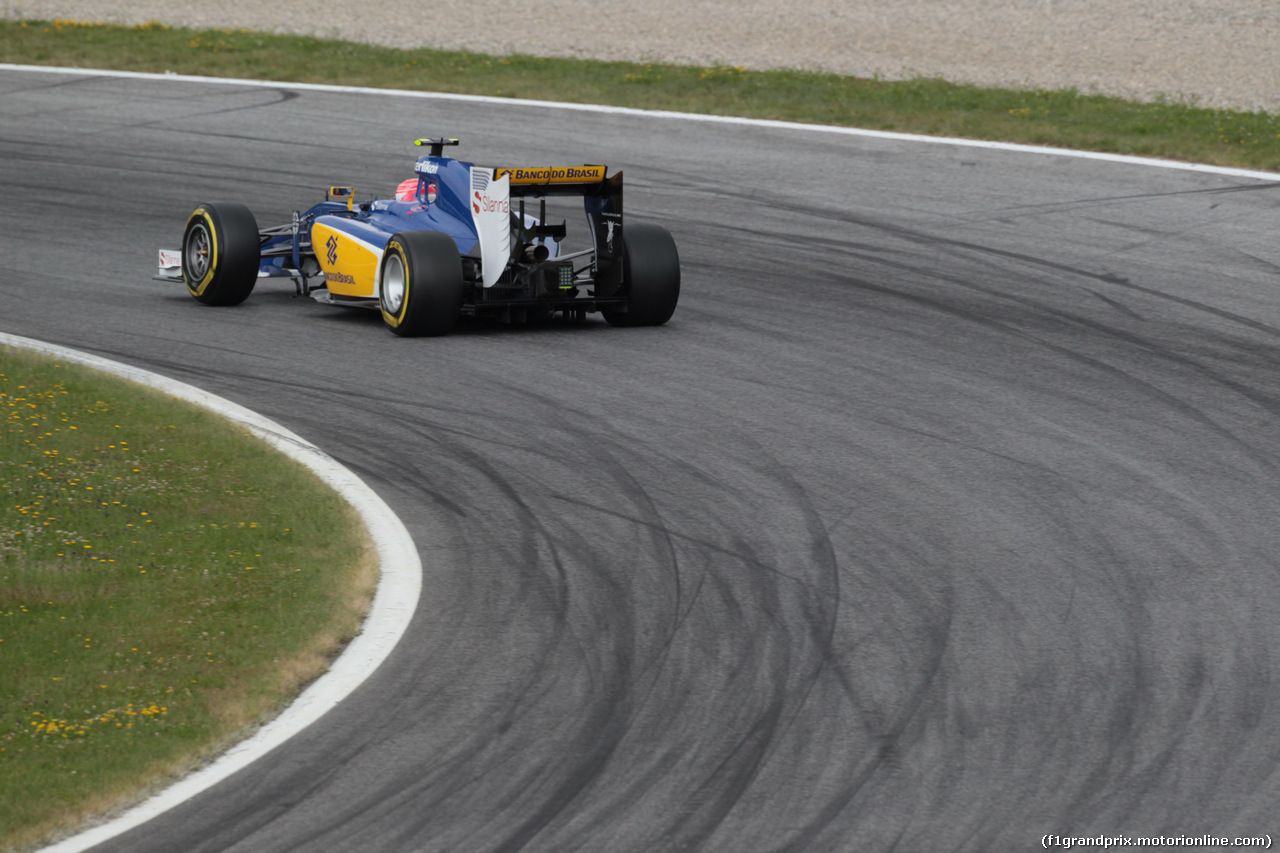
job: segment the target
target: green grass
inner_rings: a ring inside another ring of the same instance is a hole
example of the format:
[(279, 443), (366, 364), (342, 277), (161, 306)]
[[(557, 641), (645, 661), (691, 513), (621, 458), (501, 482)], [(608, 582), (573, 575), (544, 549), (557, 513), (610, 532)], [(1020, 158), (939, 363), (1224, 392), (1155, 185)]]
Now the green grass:
[(246, 727), (285, 704), (356, 630), (376, 577), (375, 557), (353, 512), (309, 471), (233, 425), (172, 397), (88, 369), (0, 348), (0, 849), (22, 849), (92, 814), (101, 813), (190, 768), (245, 733)]
[(1280, 114), (1199, 108), (1180, 103), (1140, 103), (1070, 90), (1017, 90), (958, 85), (931, 78), (896, 82), (796, 71), (768, 71), (511, 56), (503, 57), (424, 49), (400, 50), (341, 41), (236, 30), (190, 30), (151, 24), (128, 27), (70, 22), (0, 21), (0, 62), (74, 66), (504, 96), (774, 119), (1084, 149), (1267, 170), (1280, 170)]

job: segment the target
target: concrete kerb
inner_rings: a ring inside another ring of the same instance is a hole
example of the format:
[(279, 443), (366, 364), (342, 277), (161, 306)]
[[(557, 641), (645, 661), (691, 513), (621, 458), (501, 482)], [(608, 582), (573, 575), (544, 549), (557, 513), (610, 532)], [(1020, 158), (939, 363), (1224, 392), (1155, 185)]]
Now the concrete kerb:
[(357, 510), (377, 548), (380, 574), (374, 598), (359, 635), (349, 643), (329, 669), (280, 714), (211, 763), (115, 818), (44, 849), (43, 853), (79, 853), (147, 821), (237, 772), (313, 723), (357, 688), (384, 660), (407, 630), (421, 593), (422, 575), (418, 551), (402, 522), (368, 486), (310, 442), (257, 413), (195, 387), (160, 375), (90, 354), (0, 332), (0, 346), (44, 354), (60, 360), (84, 365), (140, 383), (201, 407), (243, 427), (279, 451), (309, 468)]

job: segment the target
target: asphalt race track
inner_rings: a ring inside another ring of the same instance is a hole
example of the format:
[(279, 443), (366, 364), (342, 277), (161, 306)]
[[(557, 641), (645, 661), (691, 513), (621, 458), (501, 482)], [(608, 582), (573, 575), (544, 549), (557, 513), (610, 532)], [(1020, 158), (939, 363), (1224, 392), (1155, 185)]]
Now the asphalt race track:
[[(984, 851), (1033, 849), (1044, 835), (1276, 835), (1280, 785), (1280, 261), (1280, 183), (1046, 155), (640, 117), (235, 86), (0, 71), (0, 328), (148, 368), (247, 405), (317, 443), (369, 483), (408, 524), (426, 568), (415, 624), (384, 666), (336, 711), (248, 770), (99, 849), (114, 851)], [(262, 225), (282, 223), (334, 183), (385, 196), (411, 171), (417, 135), (461, 136), (460, 156), (493, 166), (605, 164), (627, 172), (627, 217), (665, 223), (681, 248), (685, 290), (674, 320), (660, 329), (467, 323), (446, 339), (396, 339), (374, 314), (327, 308), (266, 284), (241, 308), (207, 309), (153, 275), (156, 247), (177, 248), (186, 214), (205, 199), (247, 202)]]

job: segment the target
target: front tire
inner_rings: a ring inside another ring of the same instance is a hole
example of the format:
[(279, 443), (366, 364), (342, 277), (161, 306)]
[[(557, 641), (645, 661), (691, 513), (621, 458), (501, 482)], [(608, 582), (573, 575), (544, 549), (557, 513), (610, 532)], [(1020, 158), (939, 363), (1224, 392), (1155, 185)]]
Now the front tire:
[(638, 223), (623, 227), (623, 285), (629, 299), (625, 308), (603, 308), (602, 313), (607, 322), (615, 326), (658, 326), (666, 323), (674, 313), (680, 294), (680, 263), (675, 243), (667, 229), (656, 224)]
[(388, 243), (383, 258), (379, 299), (383, 320), (392, 332), (401, 337), (445, 335), (455, 327), (463, 302), (465, 285), (460, 254), (454, 241), (449, 235), (438, 232), (413, 231), (397, 233)]
[(237, 305), (247, 299), (256, 284), (260, 263), (259, 234), (255, 218), (246, 206), (236, 203), (203, 203), (189, 216), (184, 232), (182, 258), (183, 279), (191, 295), (203, 304), (219, 306)]

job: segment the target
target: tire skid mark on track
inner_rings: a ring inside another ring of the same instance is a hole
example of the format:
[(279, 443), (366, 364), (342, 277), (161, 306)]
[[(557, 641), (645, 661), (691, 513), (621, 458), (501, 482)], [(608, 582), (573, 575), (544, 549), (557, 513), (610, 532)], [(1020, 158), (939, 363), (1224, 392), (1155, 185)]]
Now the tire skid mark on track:
[[(865, 252), (855, 244), (841, 247), (838, 241), (803, 238), (798, 233), (780, 237), (772, 235), (774, 242), (820, 246), (822, 255), (840, 254), (850, 259), (904, 273), (926, 275), (959, 288), (1014, 302), (1070, 326), (1077, 326), (1189, 368), (1251, 400), (1269, 411), (1276, 411), (1277, 399), (1269, 395), (1261, 395), (1191, 357), (1183, 356), (1170, 349), (1152, 347), (1140, 331), (1092, 319), (1077, 312), (1064, 312), (1059, 305), (1034, 298), (1012, 296), (1003, 290), (975, 284), (979, 279), (970, 273), (941, 273), (923, 264), (891, 260), (885, 256), (894, 251), (890, 246), (879, 252)], [(1207, 313), (1272, 337), (1280, 335), (1280, 329), (1222, 309), (1137, 284), (1115, 273), (1099, 274), (1020, 253), (1015, 253), (955, 240), (940, 240), (925, 233), (872, 223), (870, 227), (880, 228), (896, 236), (935, 247), (941, 246), (962, 252), (976, 251), (997, 261), (1009, 260), (1108, 284), (1121, 289)], [(918, 302), (972, 322), (994, 323), (994, 328), (1025, 335), (1027, 339), (1054, 348), (1047, 338), (1016, 331), (1016, 327), (990, 320), (988, 309), (924, 298)], [(861, 276), (839, 276), (834, 281), (883, 294), (912, 299), (905, 291), (892, 286), (881, 286)], [(1145, 321), (1144, 315), (1086, 286), (1084, 290), (1121, 311), (1129, 320)], [(767, 245), (771, 235), (744, 228), (753, 238), (753, 245)], [(1036, 282), (1028, 281), (1027, 293), (1038, 287)], [(999, 271), (1006, 276), (1014, 270), (999, 266)], [(1204, 424), (1213, 423), (1212, 419), (1201, 413)], [(1088, 364), (1102, 366), (1102, 362), (1089, 360)], [(1177, 399), (1166, 394), (1165, 400)], [(1070, 350), (1058, 348), (1065, 355)]]
[[(668, 543), (663, 547), (672, 548), (670, 536), (671, 532), (659, 521), (655, 521), (652, 519), (642, 519), (632, 519), (646, 525), (653, 531), (653, 535), (662, 537), (661, 541)], [(630, 467), (622, 463), (611, 470), (612, 475), (627, 480), (631, 478), (627, 472)], [(648, 499), (641, 494), (637, 494), (633, 489), (625, 489), (626, 493), (630, 494), (635, 498), (638, 503), (642, 505), (648, 502)], [(604, 462), (609, 458), (608, 456), (602, 457), (599, 452), (588, 452), (589, 456), (599, 462)], [(513, 389), (513, 392), (529, 398), (538, 399), (536, 395), (532, 395), (528, 392), (520, 389)], [(764, 732), (772, 731), (775, 725), (770, 723), (766, 728), (760, 731)], [(753, 768), (757, 764), (760, 758), (754, 758), (748, 766)], [(746, 748), (751, 741), (747, 741), (743, 745), (739, 747), (739, 751)], [(761, 742), (766, 749), (769, 742), (767, 738)], [(558, 416), (563, 424), (565, 423), (563, 414)], [(677, 613), (681, 613), (681, 608), (677, 606), (674, 609)], [(681, 616), (682, 619), (687, 612), (686, 609)], [(564, 496), (555, 496), (562, 500)], [(570, 431), (567, 427), (566, 422), (566, 432)], [(746, 778), (749, 782), (750, 774)], [(767, 757), (768, 752), (764, 753)], [(762, 733), (761, 737), (765, 737)], [(573, 422), (576, 422), (576, 417)], [(575, 432), (578, 430), (571, 430)]]
[[(1017, 214), (1074, 212), (1124, 203), (1204, 196), (1225, 195), (1280, 190), (1280, 182), (1264, 182), (1260, 183), (1248, 183), (1155, 193), (1148, 193), (1093, 197), (1028, 205), (1015, 205), (986, 211), (985, 216), (995, 219), (1012, 214)], [(1131, 224), (1122, 227), (1134, 228)]]
[[(920, 297), (913, 297), (898, 291), (864, 283), (865, 288), (907, 299), (976, 324), (983, 325), (1008, 335), (1015, 336), (1095, 370), (1100, 374), (1118, 379), (1127, 387), (1164, 404), (1169, 410), (1188, 416), (1242, 451), (1258, 464), (1269, 470), (1277, 469), (1277, 462), (1269, 452), (1260, 451), (1246, 438), (1228, 429), (1207, 412), (1165, 388), (1143, 379), (1100, 358), (1086, 354), (1044, 336), (1026, 331), (1012, 324), (992, 319), (982, 312)], [(1164, 348), (1154, 348), (1142, 337), (1117, 327), (1076, 317), (1065, 318), (1071, 325), (1078, 325), (1103, 334), (1108, 338), (1140, 350), (1146, 350), (1162, 359), (1187, 368), (1274, 413), (1280, 413), (1280, 397), (1258, 394), (1248, 387), (1208, 368), (1199, 362)]]
[[(469, 438), (465, 433), (439, 445), (442, 452), (461, 462), (494, 487), (514, 508), (518, 526), (518, 551), (507, 561), (513, 566), (541, 566), (549, 563), (553, 575), (522, 573), (522, 587), (550, 604), (560, 626), (545, 641), (543, 654), (549, 656), (557, 653), (567, 645), (581, 652), (589, 645), (584, 638), (575, 638), (565, 630), (570, 621), (562, 617), (571, 605), (564, 560), (575, 552), (575, 543), (566, 540), (542, 521), (538, 511), (524, 500), (519, 489), (483, 456), (461, 444), (459, 439)], [(544, 804), (527, 822), (509, 831), (508, 842), (514, 848), (525, 844), (561, 813), (594, 775), (596, 766), (604, 763), (624, 728), (622, 722), (628, 710), (629, 667), (620, 659), (615, 667), (591, 668), (590, 678), (594, 681), (609, 672), (608, 680), (597, 686), (612, 699), (598, 705), (594, 714), (581, 724), (591, 731), (615, 733), (596, 746), (593, 752), (577, 760), (577, 767), (558, 786), (543, 794)], [(428, 439), (432, 432), (413, 422), (401, 422), (401, 426)], [(514, 697), (519, 703), (534, 692), (538, 676), (534, 675), (521, 693)], [(532, 673), (555, 669), (547, 663), (533, 668)], [(631, 634), (631, 628), (619, 626), (625, 636)]]

